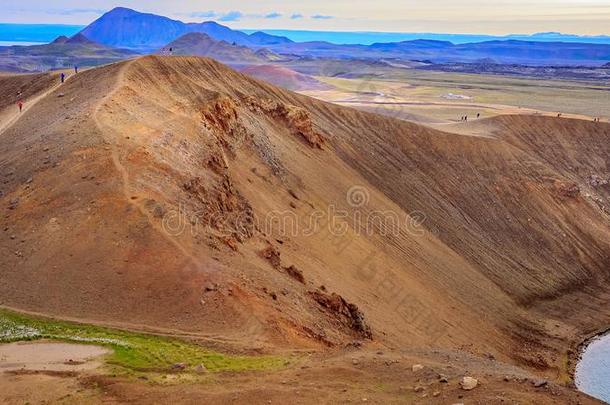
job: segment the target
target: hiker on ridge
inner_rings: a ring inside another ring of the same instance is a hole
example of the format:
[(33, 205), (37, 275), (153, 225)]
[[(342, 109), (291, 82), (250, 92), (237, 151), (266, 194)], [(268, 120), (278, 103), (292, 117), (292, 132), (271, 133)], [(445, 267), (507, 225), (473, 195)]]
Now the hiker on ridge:
[(76, 64), (74, 67), (75, 74), (78, 74), (78, 67)]
[(22, 100), (20, 100), (19, 102), (18, 100), (17, 106), (18, 104), (19, 112), (21, 113), (23, 109), (23, 104), (24, 104)]
[(62, 71), (60, 78), (61, 76), (61, 83), (64, 83), (65, 81), (65, 75)]

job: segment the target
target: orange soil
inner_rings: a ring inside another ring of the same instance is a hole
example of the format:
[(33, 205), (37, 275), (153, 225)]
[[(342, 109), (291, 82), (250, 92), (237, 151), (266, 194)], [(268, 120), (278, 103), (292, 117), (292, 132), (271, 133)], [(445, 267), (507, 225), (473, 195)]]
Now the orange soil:
[[(211, 343), (242, 350), (340, 347), (357, 339), (368, 347), (455, 349), (478, 356), (492, 355), (500, 361), (516, 364), (560, 382), (567, 378), (569, 351), (585, 336), (610, 324), (610, 258), (609, 185), (592, 185), (591, 176), (609, 179), (610, 125), (553, 117), (505, 116), (490, 119), (491, 137), (475, 137), (448, 133), (311, 99), (249, 78), (211, 60), (191, 57), (147, 57), (83, 72), (56, 91), (51, 92), (0, 135), (0, 209), (0, 300), (5, 305), (60, 317), (70, 317), (134, 327), (160, 328), (189, 333)], [(265, 222), (270, 213), (279, 213), (300, 223), (295, 234), (282, 232), (277, 222)], [(393, 212), (402, 224), (390, 233), (374, 215)], [(318, 227), (308, 227), (312, 215), (319, 220)]]

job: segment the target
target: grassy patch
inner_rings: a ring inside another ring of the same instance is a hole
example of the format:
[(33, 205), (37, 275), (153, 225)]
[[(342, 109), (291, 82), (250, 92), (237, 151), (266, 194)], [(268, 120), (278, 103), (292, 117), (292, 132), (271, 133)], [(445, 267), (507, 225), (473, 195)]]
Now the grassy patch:
[(91, 325), (60, 321), (28, 316), (0, 309), (0, 343), (44, 339), (76, 343), (101, 345), (112, 349), (112, 354), (106, 358), (109, 364), (133, 370), (144, 371), (166, 371), (176, 364), (183, 363), (191, 370), (201, 364), (209, 371), (242, 371), (278, 369), (288, 364), (289, 360), (280, 356), (234, 356), (208, 350), (196, 344), (177, 339), (117, 330)]
[(559, 379), (563, 384), (568, 385), (574, 382), (570, 373), (570, 356), (568, 352), (565, 352), (562, 356), (562, 367), (560, 370), (560, 377)]

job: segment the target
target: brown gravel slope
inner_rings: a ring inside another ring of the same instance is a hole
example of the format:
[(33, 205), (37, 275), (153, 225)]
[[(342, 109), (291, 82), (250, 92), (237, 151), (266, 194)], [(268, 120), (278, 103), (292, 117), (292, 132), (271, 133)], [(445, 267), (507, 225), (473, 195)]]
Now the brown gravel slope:
[(224, 345), (249, 348), (337, 346), (372, 335), (374, 344), (396, 347), (449, 347), (525, 365), (558, 379), (566, 377), (566, 350), (585, 334), (610, 324), (608, 309), (610, 264), (610, 225), (608, 217), (608, 185), (591, 181), (591, 176), (609, 179), (610, 126), (557, 118), (509, 116), (496, 119), (494, 138), (452, 135), (405, 122), (328, 104), (274, 87), (235, 72), (213, 60), (191, 57), (148, 57), (83, 72), (43, 99), (0, 136), (0, 250), (0, 298), (5, 305), (49, 314), (127, 325), (189, 332)]
[(57, 75), (49, 73), (39, 73), (41, 74), (24, 75), (0, 74), (0, 111), (8, 107), (15, 106), (19, 100), (26, 100), (45, 91), (53, 85), (57, 83)]

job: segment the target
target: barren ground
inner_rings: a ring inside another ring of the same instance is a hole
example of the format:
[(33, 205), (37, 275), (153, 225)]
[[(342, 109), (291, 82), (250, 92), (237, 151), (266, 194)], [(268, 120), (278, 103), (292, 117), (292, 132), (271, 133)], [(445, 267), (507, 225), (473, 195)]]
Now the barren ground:
[[(159, 403), (179, 395), (190, 402), (344, 401), (449, 403), (466, 402), (585, 403), (591, 401), (571, 389), (570, 374), (578, 344), (587, 336), (609, 326), (610, 224), (608, 217), (610, 124), (568, 117), (510, 114), (490, 117), (450, 132), (319, 101), (251, 79), (206, 58), (148, 57), (85, 71), (61, 86), (30, 90), (32, 97), (43, 94), (26, 112), (0, 130), (0, 305), (53, 317), (180, 336), (220, 350), (243, 353), (312, 352), (302, 365), (274, 372), (214, 374), (209, 382), (168, 384), (114, 376), (103, 371), (73, 375), (2, 375), (12, 402), (22, 401), (19, 387), (32, 383), (56, 392), (76, 393), (94, 401)], [(481, 386), (466, 393), (456, 384), (463, 374), (480, 378)], [(2, 91), (16, 87), (12, 80), (2, 77)], [(421, 376), (410, 369), (415, 362), (426, 366)], [(536, 389), (530, 381), (542, 378), (550, 382)], [(440, 383), (438, 374), (446, 374), (449, 383)]]

